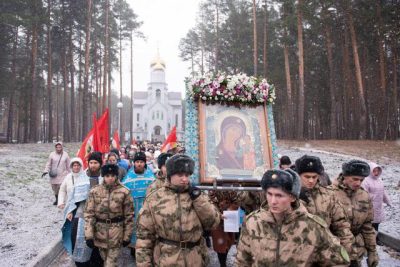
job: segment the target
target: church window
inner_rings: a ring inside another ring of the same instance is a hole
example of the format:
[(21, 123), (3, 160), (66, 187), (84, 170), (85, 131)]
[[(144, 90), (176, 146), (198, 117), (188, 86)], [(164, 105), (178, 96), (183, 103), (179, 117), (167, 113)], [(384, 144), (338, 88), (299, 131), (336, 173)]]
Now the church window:
[(158, 89), (156, 91), (156, 97), (157, 101), (159, 101), (161, 97), (161, 91), (162, 90)]
[(145, 129), (147, 129), (147, 122), (145, 122)]
[(137, 127), (139, 127), (139, 123), (137, 123)]
[(175, 125), (178, 129), (178, 114), (176, 114), (175, 117)]
[(155, 112), (153, 110), (152, 117), (153, 121), (155, 118)]
[(161, 112), (161, 120), (163, 120), (163, 112)]
[(141, 114), (137, 113), (137, 121), (141, 120), (140, 119), (140, 115)]
[(160, 115), (158, 110), (156, 113), (156, 118), (159, 119), (159, 115)]

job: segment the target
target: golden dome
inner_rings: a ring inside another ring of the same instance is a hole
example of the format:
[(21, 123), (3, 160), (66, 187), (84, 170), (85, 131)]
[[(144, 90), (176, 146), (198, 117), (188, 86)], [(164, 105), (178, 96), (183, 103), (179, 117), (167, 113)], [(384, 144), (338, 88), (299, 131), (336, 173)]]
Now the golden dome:
[(159, 69), (164, 70), (166, 66), (165, 62), (160, 57), (158, 52), (157, 51), (157, 56), (152, 60), (150, 64), (151, 68), (155, 69)]

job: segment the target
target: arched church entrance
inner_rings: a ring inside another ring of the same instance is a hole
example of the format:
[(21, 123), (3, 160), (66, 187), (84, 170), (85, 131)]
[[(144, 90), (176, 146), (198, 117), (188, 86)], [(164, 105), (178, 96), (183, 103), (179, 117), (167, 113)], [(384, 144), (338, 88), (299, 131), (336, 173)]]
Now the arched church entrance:
[(163, 142), (165, 138), (164, 135), (161, 134), (162, 130), (161, 126), (158, 126), (158, 125), (154, 127), (152, 135), (152, 141), (155, 142)]

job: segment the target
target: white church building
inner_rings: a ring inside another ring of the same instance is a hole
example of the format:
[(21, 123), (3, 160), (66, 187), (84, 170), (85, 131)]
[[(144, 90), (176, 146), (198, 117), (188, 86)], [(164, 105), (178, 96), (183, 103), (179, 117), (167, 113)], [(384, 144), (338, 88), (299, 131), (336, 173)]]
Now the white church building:
[(147, 91), (134, 91), (133, 100), (133, 123), (134, 127), (133, 136), (136, 140), (148, 140), (158, 142), (163, 142), (173, 127), (176, 126), (177, 132), (177, 140), (183, 140), (183, 126), (182, 97), (180, 92), (169, 92), (165, 77), (166, 63), (157, 55), (150, 65), (150, 81), (147, 87)]

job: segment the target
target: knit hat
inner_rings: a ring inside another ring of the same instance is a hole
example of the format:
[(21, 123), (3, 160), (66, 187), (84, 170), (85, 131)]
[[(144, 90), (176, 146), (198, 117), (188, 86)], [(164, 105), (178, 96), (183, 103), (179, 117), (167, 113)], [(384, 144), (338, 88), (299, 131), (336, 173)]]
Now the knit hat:
[(186, 155), (182, 154), (176, 154), (170, 158), (166, 161), (167, 177), (169, 180), (172, 175), (184, 173), (185, 174), (192, 175), (194, 171), (195, 163), (192, 158)]
[(299, 175), (306, 172), (310, 172), (320, 174), (322, 174), (324, 170), (322, 163), (319, 157), (305, 155), (300, 158), (296, 160), (295, 164), (296, 168), (296, 170)]
[(346, 162), (342, 164), (342, 175), (345, 176), (358, 176), (365, 177), (369, 176), (370, 172), (370, 166), (366, 162), (359, 160), (351, 160), (348, 162)]
[(136, 153), (133, 160), (134, 162), (140, 160), (146, 162), (146, 156), (144, 152), (140, 151)]
[(92, 152), (89, 156), (88, 161), (89, 163), (92, 160), (94, 160), (100, 163), (101, 166), (102, 164), (102, 153), (97, 151)]
[(119, 169), (118, 165), (112, 164), (107, 164), (103, 166), (102, 165), (101, 172), (101, 176), (104, 177), (109, 174), (116, 176), (118, 176), (118, 169)]
[(271, 187), (276, 188), (280, 188), (284, 191), (295, 196), (297, 198), (299, 197), (301, 188), (300, 179), (299, 175), (291, 169), (285, 170), (269, 170), (266, 172), (264, 174), (261, 181), (261, 186), (264, 191)]
[(75, 157), (71, 159), (70, 163), (70, 167), (71, 169), (74, 163), (79, 163), (82, 168), (83, 164), (82, 160), (78, 157)]
[(290, 165), (292, 164), (290, 158), (287, 156), (282, 156), (280, 159), (280, 165)]
[(173, 154), (169, 153), (162, 153), (158, 156), (157, 160), (158, 168), (161, 169), (161, 167), (165, 165), (167, 160), (173, 156)]

